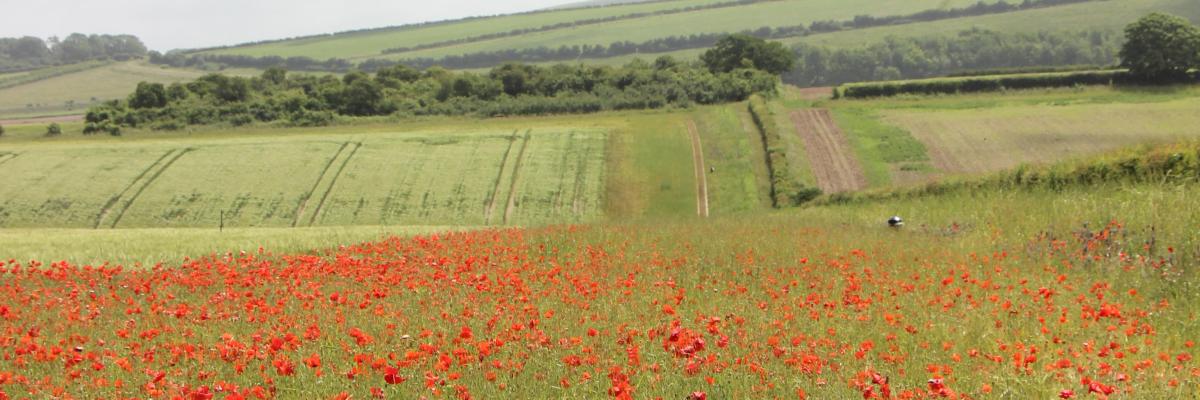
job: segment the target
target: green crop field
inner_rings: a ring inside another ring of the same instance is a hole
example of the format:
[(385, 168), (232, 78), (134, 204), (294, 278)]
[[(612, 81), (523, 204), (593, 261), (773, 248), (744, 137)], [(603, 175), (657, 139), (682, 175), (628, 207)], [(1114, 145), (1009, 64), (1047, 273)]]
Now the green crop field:
[(132, 92), (138, 82), (144, 81), (164, 83), (171, 83), (191, 80), (201, 76), (203, 72), (191, 70), (159, 67), (140, 62), (127, 62), (106, 65), (0, 89), (0, 118), (7, 118), (65, 114), (82, 114), (90, 104), (111, 99), (122, 99)]
[(1152, 12), (1165, 12), (1181, 16), (1200, 22), (1200, 10), (1192, 0), (1108, 0), (1021, 11), (1001, 14), (978, 16), (885, 27), (879, 27), (813, 35), (805, 37), (784, 39), (782, 43), (791, 44), (800, 42), (838, 47), (849, 47), (882, 41), (886, 36), (909, 37), (924, 37), (958, 32), (974, 28), (979, 28), (1005, 32), (1032, 32), (1052, 30), (1083, 30), (1087, 29), (1119, 31), (1139, 17)]
[(514, 131), (413, 132), (241, 138), (146, 140), (135, 144), (43, 141), (14, 146), (1, 161), (6, 172), (0, 179), (0, 225), (7, 227), (114, 228), (163, 227), (218, 227), (272, 227), (350, 225), (470, 225), (588, 221), (600, 215), (606, 135), (602, 129), (539, 128)]
[(248, 55), (253, 56), (276, 55), (284, 57), (297, 56), (306, 56), (319, 59), (330, 58), (345, 58), (349, 59), (379, 56), (382, 50), (397, 47), (407, 47), (490, 34), (507, 32), (518, 29), (527, 29), (567, 22), (683, 8), (721, 2), (725, 0), (678, 0), (609, 7), (565, 10), (477, 19), (420, 27), (385, 29), (375, 32), (348, 33), (325, 37), (318, 37), (207, 51), (207, 53)]

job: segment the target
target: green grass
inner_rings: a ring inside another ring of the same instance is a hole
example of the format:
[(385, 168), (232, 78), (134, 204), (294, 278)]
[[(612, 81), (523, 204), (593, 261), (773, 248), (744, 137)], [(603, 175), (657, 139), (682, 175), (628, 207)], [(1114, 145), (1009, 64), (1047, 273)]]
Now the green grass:
[(744, 102), (724, 106), (703, 108), (692, 114), (701, 138), (706, 169), (708, 184), (710, 215), (727, 214), (766, 209), (771, 206), (769, 181), (760, 136), (746, 112)]
[(607, 175), (605, 195), (606, 213), (610, 218), (621, 220), (646, 218), (659, 219), (694, 218), (696, 213), (695, 179), (692, 164), (691, 146), (684, 118), (679, 114), (651, 113), (634, 113), (623, 116), (624, 127), (610, 134), (609, 153), (609, 171)]
[(924, 144), (914, 138), (905, 130), (883, 123), (869, 109), (860, 109), (843, 108), (833, 110), (834, 119), (849, 137), (849, 142), (854, 148), (868, 181), (871, 186), (883, 186), (893, 183), (893, 176), (907, 172), (918, 173), (932, 170)]
[(564, 45), (607, 44), (618, 41), (640, 42), (661, 37), (706, 33), (734, 32), (755, 29), (765, 26), (785, 26), (805, 24), (821, 20), (847, 20), (859, 15), (885, 16), (907, 14), (933, 8), (966, 6), (976, 2), (965, 0), (915, 0), (899, 2), (881, 2), (873, 0), (787, 0), (752, 4), (733, 8), (724, 8), (619, 21), (529, 34), (516, 37), (498, 39), (389, 55), (389, 58), (437, 57), (494, 50), (532, 48), (543, 46), (554, 48)]
[(253, 56), (276, 55), (284, 57), (305, 56), (319, 59), (334, 58), (352, 59), (378, 57), (383, 49), (406, 47), (495, 33), (509, 32), (513, 30), (534, 28), (566, 22), (682, 8), (720, 2), (725, 0), (680, 0), (599, 8), (567, 10), (479, 19), (433, 26), (336, 35), (327, 37), (319, 37), (208, 51), (203, 53), (248, 55)]
[(105, 61), (90, 61), (81, 63), (59, 66), (54, 66), (33, 70), (4, 74), (0, 74), (0, 89), (6, 88), (50, 78), (57, 76), (78, 72), (111, 64), (111, 62)]
[(894, 26), (844, 31), (783, 40), (786, 45), (800, 42), (837, 47), (852, 47), (881, 41), (888, 36), (909, 37), (919, 37), (950, 34), (964, 30), (978, 28), (1007, 32), (1034, 32), (1046, 30), (1080, 30), (1089, 29), (1118, 31), (1141, 16), (1153, 12), (1166, 12), (1186, 17), (1195, 22), (1200, 22), (1200, 10), (1192, 0), (1109, 0), (991, 15), (979, 16)]
[(49, 262), (67, 261), (75, 264), (143, 266), (151, 266), (160, 263), (171, 265), (179, 264), (189, 257), (196, 258), (213, 254), (237, 253), (242, 251), (254, 253), (261, 247), (276, 253), (301, 253), (375, 240), (392, 235), (408, 235), (432, 233), (469, 228), (464, 227), (412, 226), (354, 226), (350, 227), (275, 228), (228, 228), (221, 231), (214, 228), (152, 228), (105, 230), (81, 229), (0, 229), (0, 261), (15, 260), (22, 263), (34, 260)]
[[(493, 193), (505, 148), (511, 143), (509, 131), (467, 130), (454, 132), (406, 132), (238, 138), (149, 140), (126, 144), (115, 138), (102, 145), (91, 139), (78, 142), (46, 140), (14, 146), (19, 155), (5, 163), (5, 170), (13, 172), (0, 177), (0, 226), (77, 228), (216, 227), (223, 221), (228, 227), (275, 227), (325, 225), (484, 225), (486, 202)], [(502, 182), (500, 216), (491, 223), (586, 222), (599, 215), (605, 136), (604, 130), (581, 130), (538, 127), (534, 129), (517, 178)], [(547, 190), (570, 181), (570, 190)], [(509, 162), (518, 165), (516, 151)], [(509, 207), (510, 188), (516, 189)]]
[(57, 76), (0, 89), (0, 118), (4, 118), (83, 113), (89, 105), (102, 101), (114, 99), (122, 99), (132, 93), (138, 82), (144, 81), (166, 83), (188, 81), (205, 74), (200, 71), (160, 67), (134, 61), (132, 62), (116, 63)]

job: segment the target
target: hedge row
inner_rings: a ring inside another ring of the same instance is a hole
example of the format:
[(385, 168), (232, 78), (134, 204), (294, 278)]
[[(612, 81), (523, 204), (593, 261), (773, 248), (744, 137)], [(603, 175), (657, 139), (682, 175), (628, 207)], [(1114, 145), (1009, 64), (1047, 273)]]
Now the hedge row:
[(1084, 85), (1106, 85), (1126, 83), (1137, 83), (1127, 71), (1119, 70), (1108, 71), (1092, 71), (1062, 74), (1038, 74), (989, 76), (965, 78), (886, 82), (845, 85), (835, 90), (835, 96), (847, 98), (860, 98), (885, 97), (906, 94), (928, 95), (985, 92), (1019, 89), (1065, 87)]
[(760, 95), (752, 95), (748, 103), (748, 110), (761, 136), (766, 158), (767, 167), (770, 180), (772, 205), (777, 208), (800, 205), (818, 197), (821, 193), (820, 189), (806, 186), (800, 183), (791, 176), (787, 152), (778, 127), (766, 101)]
[(1075, 187), (1084, 187), (1107, 183), (1164, 183), (1179, 184), (1200, 182), (1200, 142), (1188, 142), (1176, 144), (1138, 147), (1084, 160), (1063, 162), (1044, 166), (1023, 165), (1013, 169), (982, 177), (951, 179), (933, 182), (910, 188), (834, 194), (817, 199), (813, 204), (839, 204), (902, 199), (990, 189), (1001, 190), (1019, 190), (1036, 189), (1059, 190)]

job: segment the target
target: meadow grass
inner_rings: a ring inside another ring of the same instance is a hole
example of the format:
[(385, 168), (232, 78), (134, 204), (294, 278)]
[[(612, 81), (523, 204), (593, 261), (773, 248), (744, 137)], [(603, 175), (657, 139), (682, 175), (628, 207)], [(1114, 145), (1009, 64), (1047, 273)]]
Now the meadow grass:
[(701, 140), (707, 172), (710, 215), (717, 215), (759, 210), (771, 207), (770, 184), (767, 176), (765, 156), (761, 144), (761, 138), (746, 112), (744, 103), (735, 103), (728, 106), (703, 108), (694, 113), (692, 119), (696, 124)]
[(49, 115), (68, 113), (82, 114), (89, 105), (106, 100), (123, 99), (132, 93), (138, 83), (143, 81), (165, 83), (188, 81), (201, 76), (204, 72), (192, 70), (160, 67), (137, 61), (110, 64), (0, 89), (0, 117), (15, 117)]
[(932, 166), (928, 164), (929, 158), (924, 144), (916, 139), (907, 131), (882, 122), (870, 110), (862, 109), (841, 108), (834, 110), (833, 115), (837, 124), (846, 132), (853, 132), (849, 135), (849, 142), (854, 148), (869, 183), (873, 187), (886, 186), (894, 182), (899, 184), (910, 183), (922, 172), (932, 171)]
[(165, 228), (97, 229), (10, 228), (0, 229), (0, 261), (14, 260), (23, 263), (36, 260), (46, 263), (65, 261), (80, 265), (122, 265), (133, 268), (149, 267), (161, 263), (165, 265), (178, 265), (186, 259), (226, 253), (257, 252), (260, 247), (279, 254), (297, 254), (328, 249), (375, 240), (395, 235), (403, 236), (473, 229), (468, 226), (348, 226), (289, 228)]
[(310, 38), (207, 51), (201, 53), (246, 55), (253, 56), (276, 55), (281, 57), (306, 56), (318, 59), (335, 58), (366, 58), (379, 56), (381, 51), (389, 48), (408, 47), (482, 35), (507, 32), (519, 29), (527, 29), (566, 22), (682, 8), (720, 2), (725, 0), (682, 0), (595, 8), (551, 11), (520, 15), (509, 15), (422, 27), (387, 29), (376, 32), (368, 32), (341, 34), (325, 37)]
[(847, 20), (859, 15), (884, 16), (908, 14), (934, 8), (967, 6), (976, 2), (967, 0), (921, 0), (898, 2), (880, 2), (868, 0), (786, 0), (758, 3), (735, 7), (656, 16), (526, 34), (519, 36), (395, 54), (386, 57), (395, 59), (444, 56), (495, 50), (544, 47), (556, 48), (563, 45), (608, 44), (619, 41), (640, 42), (663, 37), (707, 33), (734, 32), (757, 29), (766, 26), (782, 26), (803, 25), (822, 20)]
[(1164, 12), (1182, 16), (1200, 22), (1200, 11), (1191, 0), (1111, 0), (1067, 5), (999, 14), (968, 17), (902, 25), (850, 30), (781, 40), (787, 45), (803, 43), (836, 47), (852, 47), (879, 42), (889, 36), (906, 37), (922, 37), (948, 34), (976, 28), (1007, 32), (1034, 32), (1048, 30), (1107, 30), (1118, 31), (1142, 16), (1154, 12)]

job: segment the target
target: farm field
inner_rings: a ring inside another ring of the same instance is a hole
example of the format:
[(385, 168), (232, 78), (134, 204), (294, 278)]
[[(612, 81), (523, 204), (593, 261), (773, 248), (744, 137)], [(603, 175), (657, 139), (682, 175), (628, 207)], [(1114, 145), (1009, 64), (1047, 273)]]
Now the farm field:
[(163, 83), (169, 83), (193, 80), (205, 73), (187, 69), (163, 68), (135, 61), (133, 62), (115, 63), (5, 88), (0, 89), (0, 119), (65, 114), (82, 114), (90, 104), (107, 100), (122, 99), (132, 92), (138, 82), (145, 81)]
[(1196, 139), (1199, 133), (1193, 127), (1200, 122), (1191, 110), (1200, 105), (1200, 92), (1193, 87), (1177, 87), (1164, 89), (1090, 87), (1075, 89), (1026, 90), (970, 95), (925, 96), (856, 100), (801, 100), (791, 91), (778, 103), (787, 110), (806, 110), (810, 107), (829, 108), (836, 124), (843, 132), (866, 176), (869, 187), (899, 186), (915, 184), (942, 176), (978, 174), (1016, 167), (1021, 164), (1041, 164), (1099, 154), (1129, 146)]
[(678, 0), (598, 8), (562, 10), (518, 15), (511, 15), (418, 27), (389, 29), (383, 29), (377, 32), (367, 32), (340, 34), (330, 36), (300, 39), (255, 45), (210, 50), (203, 53), (250, 55), (254, 56), (275, 55), (283, 57), (306, 56), (319, 59), (332, 58), (367, 58), (380, 55), (381, 50), (403, 46), (409, 47), (488, 34), (500, 33), (567, 22), (683, 8), (721, 2), (724, 0)]
[(603, 44), (626, 40), (638, 42), (667, 36), (757, 29), (763, 26), (779, 26), (805, 24), (819, 20), (847, 20), (859, 15), (881, 16), (907, 14), (929, 9), (968, 6), (977, 2), (966, 0), (924, 0), (900, 2), (880, 2), (869, 0), (836, 1), (830, 0), (785, 0), (616, 21), (524, 34), (517, 36), (406, 52), (383, 56), (380, 51), (391, 48), (406, 47), (565, 22), (662, 10), (667, 10), (720, 2), (688, 0), (648, 3), (498, 17), (411, 29), (347, 34), (206, 51), (202, 53), (247, 55), (305, 56), (317, 59), (340, 58), (347, 59), (437, 57), (473, 52), (546, 46), (555, 48), (562, 45)]
[[(33, 143), (5, 148), (6, 157), (0, 160), (7, 173), (0, 180), (0, 225), (7, 227), (109, 228), (190, 227), (276, 227), (330, 225), (475, 225), (552, 221), (587, 221), (599, 215), (606, 139), (604, 131), (538, 128), (521, 131), (521, 137), (512, 131), (406, 132), (363, 135), (306, 136), (302, 138), (262, 137), (154, 141), (146, 140), (135, 144), (57, 143)], [(563, 184), (564, 190), (545, 190)]]

